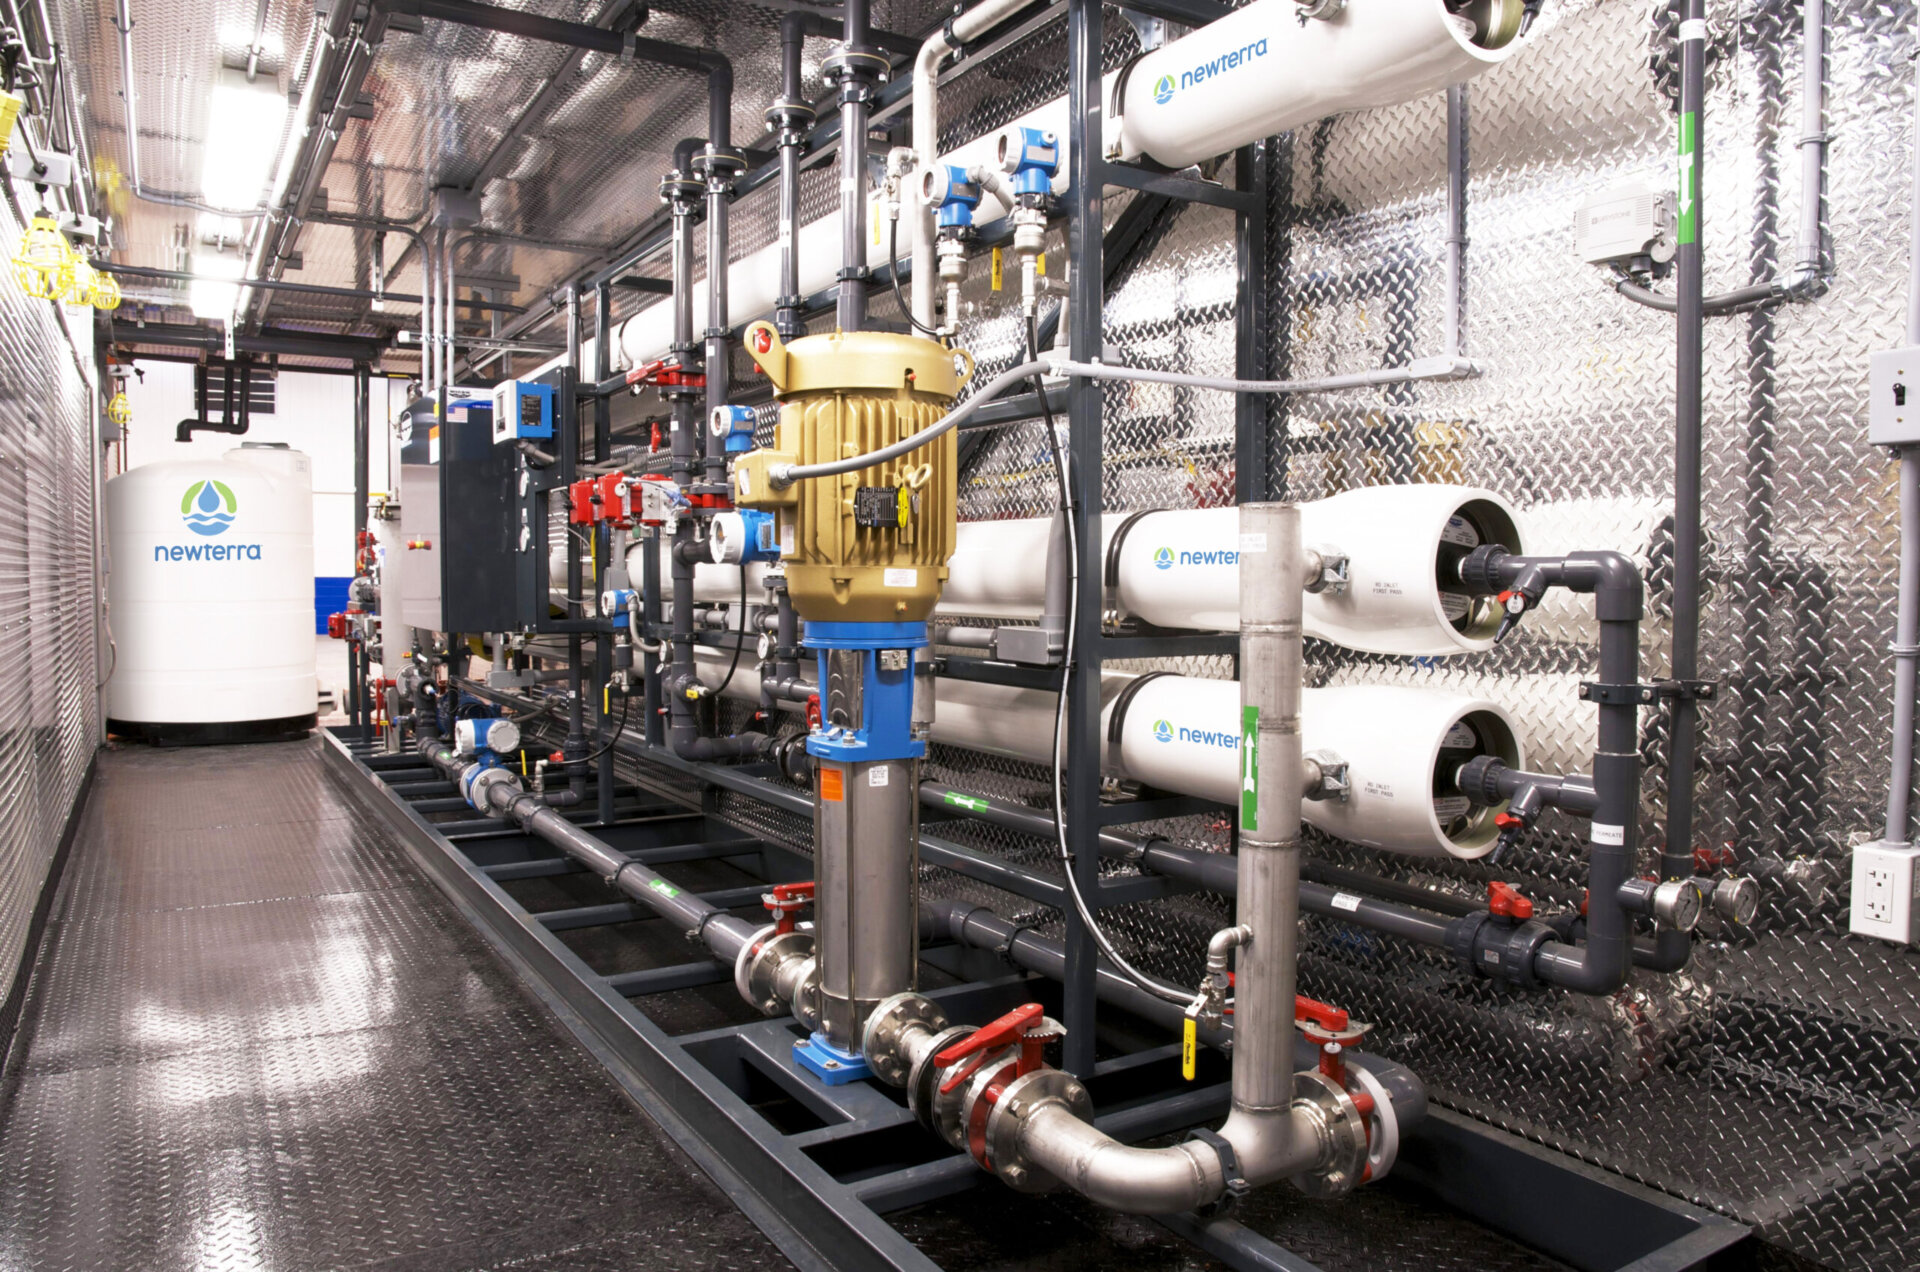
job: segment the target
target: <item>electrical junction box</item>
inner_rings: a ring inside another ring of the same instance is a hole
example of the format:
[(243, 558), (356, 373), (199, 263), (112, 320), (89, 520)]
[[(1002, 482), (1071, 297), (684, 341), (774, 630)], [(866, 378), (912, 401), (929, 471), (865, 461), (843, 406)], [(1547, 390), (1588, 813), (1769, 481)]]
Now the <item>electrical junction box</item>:
[(1630, 183), (1590, 197), (1576, 209), (1574, 225), (1576, 243), (1582, 259), (1590, 264), (1625, 263), (1641, 256), (1661, 265), (1672, 260), (1677, 250), (1677, 220), (1673, 192), (1656, 193), (1639, 183)]
[(1869, 361), (1869, 398), (1868, 439), (1871, 444), (1896, 446), (1920, 443), (1920, 347), (1908, 347), (1871, 353)]
[(496, 444), (523, 439), (551, 439), (554, 435), (556, 391), (552, 385), (510, 380), (495, 386), (493, 393), (493, 439)]
[(1878, 841), (1857, 846), (1853, 851), (1850, 929), (1854, 933), (1907, 944), (1915, 941), (1916, 886), (1920, 886), (1920, 872), (1916, 872), (1915, 862), (1920, 856), (1920, 847)]

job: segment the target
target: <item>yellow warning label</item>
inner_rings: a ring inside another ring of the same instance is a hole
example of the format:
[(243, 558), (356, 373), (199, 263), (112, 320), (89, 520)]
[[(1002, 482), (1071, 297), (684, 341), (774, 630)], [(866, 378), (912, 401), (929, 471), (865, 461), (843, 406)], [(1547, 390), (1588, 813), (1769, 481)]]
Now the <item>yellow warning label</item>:
[(1037, 255), (1036, 262), (1037, 275), (1040, 277), (1045, 277), (1047, 272), (1046, 267), (1046, 256), (1044, 252)]
[(991, 254), (991, 291), (998, 292), (1002, 290), (1003, 280), (1003, 264), (1002, 249), (994, 247)]
[(1183, 1019), (1183, 1032), (1181, 1052), (1181, 1067), (1183, 1080), (1194, 1081), (1196, 1070), (1197, 1048), (1197, 1023), (1191, 1016)]

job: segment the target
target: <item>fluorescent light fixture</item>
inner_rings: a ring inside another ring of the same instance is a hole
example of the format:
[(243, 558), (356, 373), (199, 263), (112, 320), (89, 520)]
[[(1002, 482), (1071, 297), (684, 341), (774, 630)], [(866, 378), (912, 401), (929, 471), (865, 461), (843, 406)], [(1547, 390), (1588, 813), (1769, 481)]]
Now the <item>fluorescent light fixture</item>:
[[(189, 304), (196, 317), (205, 320), (230, 320), (237, 300), (239, 279), (244, 269), (244, 262), (240, 257), (221, 253), (197, 253), (191, 259), (191, 272), (198, 276), (190, 285)], [(212, 281), (216, 279), (230, 279), (234, 282)]]
[(242, 72), (224, 67), (214, 85), (209, 104), (209, 126), (204, 145), (202, 194), (212, 206), (239, 210), (255, 207), (262, 199), (287, 128), (291, 107), (272, 76), (263, 76), (249, 84)]

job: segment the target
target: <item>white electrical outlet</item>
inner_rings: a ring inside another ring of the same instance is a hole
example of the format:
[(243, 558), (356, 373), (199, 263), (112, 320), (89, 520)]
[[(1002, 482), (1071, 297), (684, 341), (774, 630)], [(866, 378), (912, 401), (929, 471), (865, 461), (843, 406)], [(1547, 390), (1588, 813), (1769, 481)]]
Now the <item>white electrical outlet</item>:
[(1852, 890), (1850, 928), (1854, 933), (1909, 944), (1915, 941), (1916, 887), (1920, 887), (1920, 874), (1915, 864), (1920, 848), (1877, 841), (1857, 846), (1853, 853)]

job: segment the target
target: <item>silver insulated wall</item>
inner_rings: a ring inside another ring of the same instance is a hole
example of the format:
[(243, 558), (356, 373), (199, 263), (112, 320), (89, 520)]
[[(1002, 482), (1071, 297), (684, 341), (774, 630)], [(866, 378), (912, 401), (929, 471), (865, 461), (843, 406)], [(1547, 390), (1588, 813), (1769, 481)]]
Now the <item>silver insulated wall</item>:
[[(97, 637), (95, 395), (52, 302), (28, 300), (9, 281), (0, 290), (0, 507), (0, 639), (10, 666), (0, 681), (0, 747), (8, 761), (0, 770), (0, 1000), (15, 982), (43, 885), (100, 736), (98, 684), (105, 670)], [(0, 252), (11, 261), (21, 233), (11, 213), (0, 213)], [(70, 310), (67, 317), (91, 359), (92, 310)]]
[[(1702, 671), (1720, 686), (1705, 714), (1697, 852), (1762, 881), (1762, 914), (1746, 931), (1706, 922), (1691, 970), (1671, 978), (1642, 973), (1612, 998), (1520, 992), (1469, 978), (1434, 954), (1319, 919), (1306, 920), (1300, 988), (1376, 1023), (1372, 1046), (1417, 1069), (1442, 1104), (1756, 1225), (1769, 1242), (1838, 1268), (1920, 1266), (1920, 958), (1847, 933), (1849, 848), (1884, 816), (1895, 548), (1894, 468), (1865, 442), (1866, 354), (1903, 343), (1913, 95), (1914, 8), (1853, 2), (1830, 5), (1829, 287), (1817, 300), (1708, 321), (1706, 341), (1706, 575)], [(1674, 187), (1677, 10), (1644, 0), (1573, 0), (1548, 4), (1533, 47), (1470, 86), (1465, 352), (1487, 367), (1481, 379), (1298, 399), (1276, 406), (1271, 426), (1290, 498), (1313, 499), (1356, 485), (1443, 481), (1489, 486), (1523, 508), (1539, 549), (1618, 548), (1647, 568), (1653, 610), (1644, 635), (1648, 677), (1667, 675), (1673, 463), (1674, 320), (1614, 294), (1611, 274), (1578, 259), (1572, 225), (1580, 202), (1627, 180)], [(1266, 143), (1274, 173), (1271, 277), (1239, 278), (1228, 214), (1199, 206), (1158, 217), (1109, 292), (1106, 339), (1128, 363), (1230, 375), (1236, 291), (1264, 285), (1273, 299), (1273, 374), (1306, 377), (1389, 365), (1442, 351), (1444, 331), (1446, 104), (1439, 98), (1331, 120)], [(1703, 224), (1709, 293), (1790, 271), (1797, 206), (1802, 14), (1795, 0), (1711, 4)], [(1479, 693), (1507, 706), (1530, 732), (1533, 768), (1585, 771), (1596, 725), (1576, 686), (1593, 675), (1596, 629), (1587, 606), (1552, 603), (1493, 654), (1447, 661), (1357, 655), (1308, 642), (1309, 684), (1396, 683)], [(1233, 500), (1233, 415), (1225, 397), (1141, 385), (1106, 390), (1106, 510), (1225, 505)], [(1552, 816), (1499, 864), (1411, 861), (1315, 839), (1316, 857), (1483, 899), (1491, 879), (1508, 880), (1549, 910), (1579, 905), (1583, 841), (1574, 824)], [(942, 89), (942, 146), (990, 131), (1063, 92), (1064, 38), (1057, 22)], [(1034, 423), (967, 438), (962, 517), (1033, 516), (1053, 507), (1043, 428)], [(1108, 913), (1126, 954), (1151, 971), (1191, 983), (1227, 902), (1201, 894)], [(1046, 807), (1046, 774), (1029, 766), (938, 747), (928, 772), (953, 784)], [(1017, 354), (1013, 306), (977, 260), (967, 294), (989, 315), (962, 332), (987, 377)], [(1650, 863), (1664, 830), (1664, 715), (1642, 713), (1647, 774), (1640, 835)], [(1049, 845), (971, 822), (928, 820), (928, 831), (1050, 872)], [(1057, 936), (1059, 915), (929, 868), (928, 893), (974, 899)], [(805, 843), (805, 823), (727, 795), (728, 813), (788, 842)], [(1227, 848), (1225, 818), (1146, 826), (1192, 844)], [(771, 238), (771, 201), (756, 194), (735, 213), (742, 242)], [(1126, 22), (1108, 10), (1109, 67), (1135, 47)], [(1227, 659), (1134, 665), (1230, 676)], [(1109, 191), (1110, 222), (1133, 196)]]

